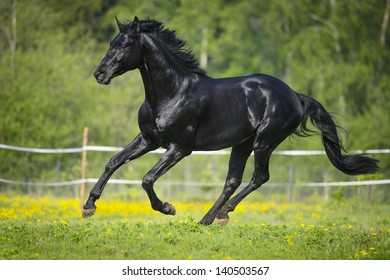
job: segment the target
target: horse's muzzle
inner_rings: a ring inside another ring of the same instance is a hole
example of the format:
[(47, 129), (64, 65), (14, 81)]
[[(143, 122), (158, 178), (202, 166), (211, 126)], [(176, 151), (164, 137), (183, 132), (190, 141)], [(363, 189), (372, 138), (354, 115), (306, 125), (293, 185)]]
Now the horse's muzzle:
[(110, 83), (111, 79), (107, 73), (106, 71), (99, 67), (94, 73), (94, 77), (95, 77), (98, 83), (108, 85)]

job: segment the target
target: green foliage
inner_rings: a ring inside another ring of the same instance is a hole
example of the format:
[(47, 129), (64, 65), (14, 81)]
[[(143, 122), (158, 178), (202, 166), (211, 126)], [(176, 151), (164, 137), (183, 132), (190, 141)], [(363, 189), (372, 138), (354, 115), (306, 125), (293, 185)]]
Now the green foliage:
[[(384, 0), (357, 1), (287, 1), (267, 1), (259, 0), (237, 1), (220, 0), (212, 1), (177, 0), (134, 1), (110, 0), (68, 1), (66, 5), (60, 0), (43, 1), (7, 0), (0, 2), (0, 95), (3, 108), (0, 112), (0, 143), (20, 146), (57, 148), (81, 146), (83, 127), (89, 127), (91, 145), (124, 146), (138, 134), (137, 113), (143, 98), (143, 86), (138, 73), (130, 73), (115, 79), (109, 87), (99, 86), (91, 75), (107, 49), (108, 43), (117, 33), (114, 16), (124, 21), (130, 20), (135, 16), (159, 19), (186, 41), (197, 57), (205, 57), (203, 65), (211, 76), (221, 77), (258, 72), (267, 73), (282, 78), (297, 91), (313, 96), (323, 103), (329, 111), (338, 113), (337, 121), (349, 131), (349, 148), (362, 149), (389, 148), (390, 130), (390, 82), (390, 28), (382, 29), (384, 13), (389, 10)], [(0, 150), (0, 178), (38, 181), (44, 177), (54, 181), (56, 161), (60, 159), (62, 164), (62, 177), (77, 179), (78, 158), (63, 156), (46, 156), (39, 160), (37, 156)], [(223, 180), (226, 173), (227, 156), (205, 165), (203, 157), (192, 159), (193, 171), (205, 167), (192, 177), (201, 182), (203, 175), (213, 182)], [(332, 169), (329, 162), (320, 164), (311, 172), (309, 168), (317, 163), (316, 159), (304, 161), (297, 159), (297, 181), (318, 173), (321, 178), (324, 166)], [(279, 149), (322, 149), (319, 137), (310, 139), (285, 141)], [(97, 177), (110, 155), (90, 154), (89, 175)], [(131, 178), (139, 180), (156, 159), (152, 156), (132, 166)], [(383, 156), (382, 163), (383, 173), (389, 175), (390, 158)], [(344, 178), (336, 171), (326, 171), (333, 180)], [(284, 161), (276, 159), (271, 171), (278, 168), (277, 162)], [(289, 167), (279, 167), (281, 175)], [(172, 177), (178, 178), (184, 174), (180, 171)]]

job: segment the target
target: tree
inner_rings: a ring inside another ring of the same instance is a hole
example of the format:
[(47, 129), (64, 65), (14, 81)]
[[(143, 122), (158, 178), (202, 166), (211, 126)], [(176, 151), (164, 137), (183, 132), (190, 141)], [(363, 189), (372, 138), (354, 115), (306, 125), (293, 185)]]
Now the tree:
[[(63, 2), (58, 0), (6, 0), (0, 2), (0, 92), (3, 108), (0, 112), (0, 143), (33, 147), (80, 147), (83, 127), (90, 127), (90, 145), (124, 146), (138, 133), (137, 118), (138, 109), (144, 98), (144, 89), (138, 72), (129, 73), (113, 81), (109, 87), (97, 85), (92, 74), (117, 32), (114, 16), (124, 21), (133, 19), (136, 15), (142, 18), (153, 18), (163, 21), (168, 29), (177, 29), (177, 36), (187, 41), (187, 46), (200, 60), (210, 76), (223, 77), (259, 72), (277, 76), (289, 84), (294, 90), (317, 98), (329, 111), (338, 113), (337, 121), (349, 131), (350, 137), (349, 147), (355, 149), (388, 148), (390, 96), (390, 75), (389, 0), (349, 1), (282, 0), (278, 1), (251, 0), (243, 1), (220, 0), (212, 1), (178, 0), (172, 1), (156, 0), (152, 1), (96, 0)], [(29, 180), (55, 175), (56, 157), (50, 158), (17, 154), (0, 150), (0, 177)], [(314, 137), (309, 139), (285, 141), (279, 149), (322, 149), (320, 138)], [(78, 158), (61, 158), (63, 171), (70, 178), (77, 176)], [(313, 170), (299, 176), (319, 175), (328, 163), (319, 163), (314, 159), (303, 163), (302, 169)], [(94, 154), (90, 156), (97, 162), (89, 170), (90, 176), (98, 176), (109, 156)], [(135, 177), (142, 177), (154, 156), (134, 164)], [(385, 155), (381, 159), (385, 174), (389, 173), (390, 159)], [(215, 170), (223, 181), (226, 166)], [(329, 172), (331, 178), (344, 178), (338, 172)], [(214, 166), (222, 166), (227, 159), (218, 159)], [(194, 164), (204, 159), (190, 159)], [(318, 169), (309, 169), (318, 164)]]

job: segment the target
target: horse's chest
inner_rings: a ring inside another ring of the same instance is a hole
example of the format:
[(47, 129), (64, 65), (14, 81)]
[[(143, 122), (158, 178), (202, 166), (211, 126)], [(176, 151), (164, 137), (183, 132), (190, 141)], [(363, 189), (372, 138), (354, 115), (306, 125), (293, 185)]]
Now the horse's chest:
[(160, 115), (155, 118), (155, 125), (157, 129), (159, 132), (163, 132), (166, 129), (170, 127), (175, 123), (173, 120), (172, 116), (169, 114), (163, 113), (165, 114)]
[(161, 110), (155, 115), (155, 125), (157, 129), (162, 135), (167, 134), (171, 137), (171, 134), (181, 133), (187, 126), (191, 124), (193, 119), (196, 114), (196, 110), (194, 110), (193, 106), (187, 102), (178, 102), (173, 104), (169, 104)]

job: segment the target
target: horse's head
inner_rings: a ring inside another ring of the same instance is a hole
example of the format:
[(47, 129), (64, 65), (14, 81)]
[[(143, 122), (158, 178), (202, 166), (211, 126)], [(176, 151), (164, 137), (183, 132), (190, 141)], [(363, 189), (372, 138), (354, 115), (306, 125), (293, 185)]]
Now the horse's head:
[(135, 17), (133, 22), (125, 25), (121, 23), (116, 19), (120, 32), (110, 44), (109, 50), (95, 71), (94, 75), (97, 81), (102, 84), (110, 84), (111, 79), (128, 71), (137, 68), (141, 60), (141, 47), (139, 39), (140, 35), (139, 34), (140, 27), (139, 26), (139, 21), (137, 17)]

